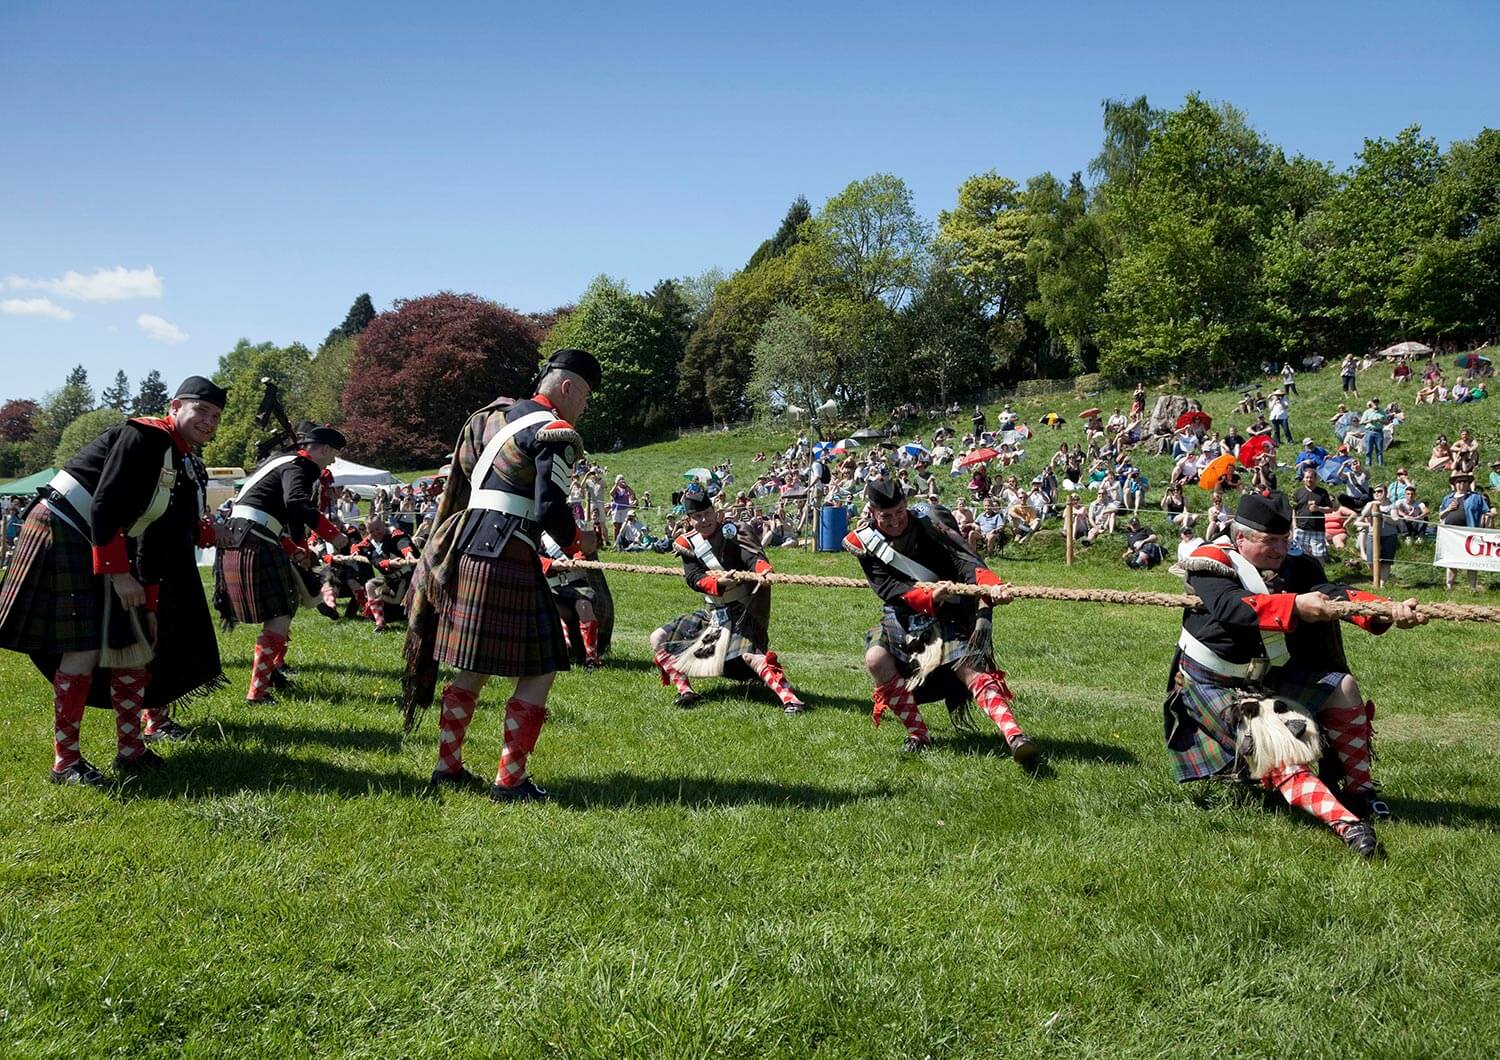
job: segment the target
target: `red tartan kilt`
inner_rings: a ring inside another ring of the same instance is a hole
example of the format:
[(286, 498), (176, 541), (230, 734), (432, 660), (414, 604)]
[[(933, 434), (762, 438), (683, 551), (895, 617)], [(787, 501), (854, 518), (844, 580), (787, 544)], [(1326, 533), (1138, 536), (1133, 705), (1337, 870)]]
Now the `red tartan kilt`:
[(220, 549), (216, 558), (227, 604), (235, 622), (258, 624), (278, 617), (296, 614), (299, 598), (295, 572), (290, 559), (279, 545), (258, 541), (253, 535), (247, 540), (245, 549)]
[(569, 669), (568, 655), (558, 611), (536, 555), (519, 542), (513, 542), (499, 558), (463, 556), (460, 561), (453, 600), (439, 613), (434, 655), (439, 663), (466, 671), (511, 677), (540, 675)]
[(0, 587), (0, 647), (30, 654), (97, 650), (101, 647), (105, 579), (93, 573), (92, 546), (80, 533), (54, 515), (46, 505), (38, 502), (26, 517), (8, 573)]

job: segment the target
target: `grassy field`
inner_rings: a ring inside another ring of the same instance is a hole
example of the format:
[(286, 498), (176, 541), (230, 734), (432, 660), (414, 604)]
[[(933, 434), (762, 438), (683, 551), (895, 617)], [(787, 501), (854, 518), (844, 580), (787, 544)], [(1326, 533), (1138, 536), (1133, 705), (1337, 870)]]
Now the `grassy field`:
[[(872, 730), (860, 648), (876, 602), (866, 593), (777, 588), (772, 642), (813, 711), (788, 719), (763, 688), (706, 680), (701, 708), (678, 712), (648, 661), (647, 633), (696, 599), (679, 579), (616, 576), (617, 644), (603, 672), (562, 675), (532, 769), (555, 796), (547, 806), (498, 807), (480, 795), (427, 793), (437, 743), (435, 717), (403, 740), (396, 711), (400, 639), (304, 613), (292, 628), (299, 691), (267, 709), (242, 703), (254, 632), (242, 627), (220, 641), (233, 685), (183, 713), (199, 738), (168, 749), (169, 769), (106, 793), (48, 786), (50, 689), (21, 656), (0, 658), (0, 1055), (697, 1056), (1306, 1055), (1489, 1056), (1500, 1039), (1497, 880), (1500, 876), (1500, 717), (1493, 692), (1500, 637), (1477, 625), (1346, 635), (1356, 672), (1379, 706), (1377, 771), (1401, 820), (1380, 829), (1388, 857), (1360, 863), (1326, 831), (1229, 789), (1173, 786), (1161, 740), (1160, 697), (1178, 618), (1173, 611), (1019, 602), (1000, 612), (995, 635), (1023, 723), (1049, 755), (1035, 779), (1013, 767), (992, 727), (965, 734), (928, 708), (938, 747), (922, 757), (902, 756), (897, 722)], [(995, 565), (1012, 582), (1174, 588), (1171, 576), (1124, 571), (1113, 544), (1064, 569), (1054, 539), (1007, 552)], [(606, 458), (609, 464), (663, 495), (682, 468), (733, 455), (738, 469), (774, 436), (751, 431), (678, 440)], [(502, 688), (490, 688), (468, 739), (468, 764), (488, 774), (499, 756)], [(855, 574), (850, 558), (790, 552), (772, 558), (788, 572)], [(84, 753), (106, 764), (114, 751), (109, 714), (88, 712)], [(1405, 457), (1425, 448), (1445, 408), (1411, 430)]]

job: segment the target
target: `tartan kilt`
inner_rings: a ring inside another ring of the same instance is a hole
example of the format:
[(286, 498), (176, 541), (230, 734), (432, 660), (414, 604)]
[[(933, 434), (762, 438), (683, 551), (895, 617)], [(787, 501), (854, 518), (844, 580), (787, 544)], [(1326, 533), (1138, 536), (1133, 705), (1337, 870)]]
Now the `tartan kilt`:
[(218, 550), (216, 557), (216, 578), (223, 592), (216, 592), (216, 603), (223, 617), (234, 622), (258, 624), (283, 615), (295, 615), (299, 602), (298, 576), (289, 558), (279, 544), (273, 544), (250, 534), (246, 540), (246, 548)]
[(57, 516), (43, 503), (37, 502), (25, 518), (8, 573), (0, 587), (0, 648), (31, 654), (100, 650), (104, 611), (105, 578), (94, 574), (91, 542)]
[[(665, 635), (662, 647), (680, 668), (694, 651), (699, 637), (714, 621), (714, 615), (705, 607), (677, 617), (659, 628)], [(724, 654), (724, 665), (718, 674), (702, 674), (698, 676), (726, 676), (739, 679), (748, 679), (755, 676), (742, 662), (733, 666), (743, 655), (764, 653), (766, 648), (755, 644), (741, 628), (745, 611), (743, 605), (732, 604), (720, 609), (727, 613), (727, 624), (721, 620), (719, 626), (727, 628), (728, 644)]]
[(962, 662), (981, 672), (998, 669), (993, 659), (977, 655), (967, 641), (973, 630), (973, 615), (963, 622), (943, 617), (916, 616), (909, 630), (893, 607), (886, 606), (880, 624), (868, 630), (865, 639), (866, 649), (878, 646), (889, 652), (902, 679), (910, 679), (917, 673), (920, 655), (936, 638), (942, 637), (943, 649), (940, 664), (914, 692), (915, 702), (922, 703), (944, 700), (963, 700), (969, 696), (967, 687), (952, 668)]
[(1283, 697), (1301, 704), (1316, 716), (1342, 680), (1345, 673), (1289, 666), (1272, 669), (1259, 683), (1215, 673), (1181, 654), (1176, 665), (1182, 679), (1181, 689), (1170, 694), (1166, 705), (1168, 750), (1172, 753), (1173, 780), (1185, 782), (1222, 774), (1234, 774), (1241, 768), (1237, 758), (1237, 731), (1229, 711), (1247, 695)]
[(514, 677), (540, 675), (569, 669), (567, 649), (557, 608), (537, 557), (519, 541), (512, 542), (500, 557), (461, 556), (452, 599), (439, 610), (433, 657), (440, 663), (471, 672)]

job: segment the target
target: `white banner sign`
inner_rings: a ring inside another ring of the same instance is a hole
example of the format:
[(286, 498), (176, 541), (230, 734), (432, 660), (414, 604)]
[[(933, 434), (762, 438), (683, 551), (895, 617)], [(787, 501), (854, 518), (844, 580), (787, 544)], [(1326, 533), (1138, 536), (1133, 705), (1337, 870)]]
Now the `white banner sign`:
[(1500, 529), (1484, 529), (1445, 525), (1438, 525), (1434, 566), (1500, 572)]

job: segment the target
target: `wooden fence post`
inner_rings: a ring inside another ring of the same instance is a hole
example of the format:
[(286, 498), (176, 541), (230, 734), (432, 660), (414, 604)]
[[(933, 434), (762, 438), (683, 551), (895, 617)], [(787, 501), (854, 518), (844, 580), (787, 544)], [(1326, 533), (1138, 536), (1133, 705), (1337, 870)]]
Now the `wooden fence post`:
[(1065, 509), (1065, 564), (1069, 566), (1073, 565), (1074, 559), (1075, 531), (1076, 525), (1076, 504), (1077, 498), (1075, 493), (1069, 493)]

